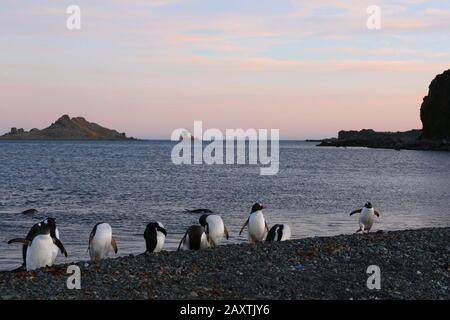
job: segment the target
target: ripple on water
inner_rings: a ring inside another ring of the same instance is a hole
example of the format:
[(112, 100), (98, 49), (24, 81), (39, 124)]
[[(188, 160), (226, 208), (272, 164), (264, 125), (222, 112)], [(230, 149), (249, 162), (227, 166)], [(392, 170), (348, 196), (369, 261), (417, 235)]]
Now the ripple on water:
[[(238, 243), (246, 241), (246, 233), (239, 237), (237, 233), (245, 221), (251, 205), (257, 201), (268, 206), (264, 212), (269, 224), (288, 223), (295, 238), (353, 233), (358, 227), (356, 216), (349, 217), (348, 213), (369, 200), (380, 210), (381, 216), (374, 225), (374, 229), (390, 230), (450, 225), (450, 153), (440, 152), (398, 151), (357, 148), (316, 148), (312, 143), (294, 142), (280, 142), (280, 173), (275, 176), (260, 176), (255, 166), (175, 166), (170, 161), (172, 142), (151, 141), (147, 142), (37, 142), (0, 142), (0, 164), (0, 213), (3, 222), (0, 226), (0, 269), (13, 269), (21, 263), (20, 246), (6, 245), (8, 239), (25, 235), (34, 223), (48, 216), (56, 217), (62, 240), (70, 255), (68, 259), (58, 258), (59, 263), (89, 259), (86, 251), (89, 234), (94, 224), (105, 220), (112, 225), (121, 255), (144, 252), (145, 248), (143, 234), (146, 224), (152, 220), (162, 221), (168, 231), (166, 246), (167, 250), (175, 250), (187, 227), (198, 222), (198, 215), (186, 214), (184, 208), (209, 208), (222, 215), (231, 234), (230, 240), (222, 243)], [(37, 208), (39, 213), (31, 216), (21, 215), (22, 210)]]

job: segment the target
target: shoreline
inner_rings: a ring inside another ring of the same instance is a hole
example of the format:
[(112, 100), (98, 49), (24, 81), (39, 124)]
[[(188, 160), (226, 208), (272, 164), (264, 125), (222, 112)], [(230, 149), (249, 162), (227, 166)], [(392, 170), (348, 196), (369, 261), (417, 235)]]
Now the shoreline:
[(423, 151), (450, 151), (450, 142), (446, 139), (428, 139), (423, 137), (423, 131), (419, 129), (414, 129), (402, 132), (378, 132), (371, 129), (365, 129), (358, 131), (353, 130), (347, 131), (343, 130), (339, 131), (337, 138), (324, 139), (316, 146), (321, 147), (364, 147), (376, 149), (412, 150)]
[[(81, 268), (81, 290), (70, 290), (66, 288), (68, 263), (30, 272), (20, 271), (0, 271), (0, 299), (177, 299), (450, 299), (449, 285), (450, 281), (450, 227), (393, 231), (363, 235), (347, 235), (307, 238), (276, 243), (263, 242), (257, 245), (243, 244), (222, 245), (216, 248), (199, 251), (164, 251), (160, 253), (146, 253), (107, 259), (94, 263), (83, 261), (71, 264)], [(381, 290), (369, 290), (365, 284), (369, 275), (365, 272), (370, 265), (379, 265), (381, 272)]]
[(407, 144), (394, 144), (379, 142), (369, 142), (371, 143), (356, 141), (351, 141), (329, 140), (324, 140), (315, 146), (320, 147), (337, 147), (335, 148), (359, 147), (373, 149), (378, 149), (395, 150), (399, 151), (403, 150), (416, 151), (437, 151), (450, 152), (450, 144), (438, 142), (434, 143), (424, 143), (420, 142)]

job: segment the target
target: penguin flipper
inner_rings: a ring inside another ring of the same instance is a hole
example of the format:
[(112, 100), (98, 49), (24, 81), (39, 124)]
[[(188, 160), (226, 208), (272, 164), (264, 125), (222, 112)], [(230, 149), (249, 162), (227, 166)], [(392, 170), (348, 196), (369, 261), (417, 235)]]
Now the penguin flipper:
[(351, 217), (352, 215), (357, 213), (361, 213), (362, 209), (359, 209), (352, 211), (350, 214)]
[(112, 238), (111, 243), (111, 244), (114, 250), (115, 254), (119, 253), (118, 252), (118, 249), (117, 244), (114, 238), (113, 240)]
[(374, 214), (378, 217), (380, 217), (380, 215), (378, 211), (376, 210), (374, 210)]
[(157, 232), (158, 231), (159, 231), (164, 234), (164, 236), (168, 237), (167, 236), (167, 231), (163, 228), (161, 228), (158, 224), (156, 227)]
[(224, 226), (224, 231), (227, 241), (229, 238), (229, 234), (227, 229), (225, 225)]
[(66, 250), (62, 243), (59, 239), (55, 238), (53, 240), (55, 245), (59, 248), (62, 254), (64, 254), (65, 257), (68, 257), (67, 251)]
[(178, 247), (177, 251), (179, 251), (183, 242), (186, 238), (187, 235), (189, 231), (189, 229), (188, 229), (183, 237), (180, 242)]
[(7, 242), (7, 244), (18, 243), (20, 243), (24, 245), (29, 245), (30, 243), (30, 241), (26, 239), (22, 238), (14, 238), (16, 239), (12, 239)]
[(245, 223), (242, 227), (239, 234), (240, 236), (242, 233), (242, 232), (246, 226), (247, 226), (249, 222), (249, 218), (248, 218)]

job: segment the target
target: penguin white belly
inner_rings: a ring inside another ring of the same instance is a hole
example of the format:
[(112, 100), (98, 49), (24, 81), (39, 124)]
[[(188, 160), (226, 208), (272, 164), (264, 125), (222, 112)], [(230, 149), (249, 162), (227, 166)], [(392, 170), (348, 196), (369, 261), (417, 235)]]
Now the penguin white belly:
[(371, 228), (373, 224), (374, 220), (374, 210), (373, 208), (371, 209), (364, 208), (361, 213), (360, 216), (359, 220), (359, 224), (361, 228), (361, 230), (365, 231), (369, 231)]
[(35, 269), (48, 266), (52, 266), (55, 260), (56, 256), (54, 256), (54, 246), (53, 240), (49, 234), (47, 235), (39, 235), (34, 238), (31, 244), (27, 249), (26, 262), (26, 267), (27, 271), (35, 270)]
[(153, 252), (160, 252), (162, 249), (164, 245), (165, 240), (165, 236), (162, 232), (158, 231), (157, 232), (157, 243), (155, 248)]
[(55, 244), (53, 244), (52, 251), (52, 258), (53, 262), (55, 261), (58, 255), (59, 249)]
[(292, 239), (291, 238), (291, 231), (290, 227), (286, 224), (283, 224), (283, 232), (282, 237), (280, 241), (284, 241)]
[(89, 251), (92, 260), (99, 260), (108, 257), (109, 253), (113, 250), (111, 242), (112, 238), (112, 228), (108, 225), (104, 224), (98, 226), (96, 233), (91, 242)]
[[(200, 249), (205, 249), (209, 247), (210, 245), (208, 241), (207, 237), (205, 233), (202, 233), (200, 241)], [(190, 240), (189, 235), (187, 235), (184, 241), (183, 245), (183, 249), (186, 250), (191, 250), (190, 244)]]
[(266, 232), (265, 224), (265, 220), (263, 215), (262, 212), (256, 212), (251, 214), (249, 218), (248, 231), (249, 240), (254, 241), (262, 241)]
[(204, 232), (201, 237), (200, 245), (200, 249), (204, 249), (209, 248), (210, 245), (208, 241), (207, 236)]
[(190, 250), (190, 240), (189, 235), (186, 235), (186, 236), (183, 243), (183, 250)]
[(219, 245), (223, 238), (225, 233), (225, 229), (223, 221), (219, 216), (215, 215), (209, 215), (207, 219), (209, 235), (210, 240), (212, 245), (216, 246)]

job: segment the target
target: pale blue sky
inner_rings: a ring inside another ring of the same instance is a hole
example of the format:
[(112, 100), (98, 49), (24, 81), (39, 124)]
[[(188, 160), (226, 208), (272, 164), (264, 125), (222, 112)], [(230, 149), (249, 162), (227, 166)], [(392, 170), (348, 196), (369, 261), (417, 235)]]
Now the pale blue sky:
[[(279, 128), (283, 138), (324, 137), (334, 135), (341, 129), (403, 130), (420, 127), (419, 107), (430, 80), (450, 66), (450, 2), (417, 0), (375, 1), (338, 0), (334, 1), (270, 0), (207, 0), (14, 1), (2, 0), (0, 4), (0, 133), (12, 127), (44, 127), (64, 113), (89, 119), (139, 137), (168, 138), (173, 129), (192, 126), (194, 120), (203, 120), (207, 127), (230, 128)], [(66, 7), (72, 3), (81, 7), (82, 30), (70, 31), (66, 29)], [(382, 10), (382, 30), (368, 30), (366, 7), (378, 4)]]

